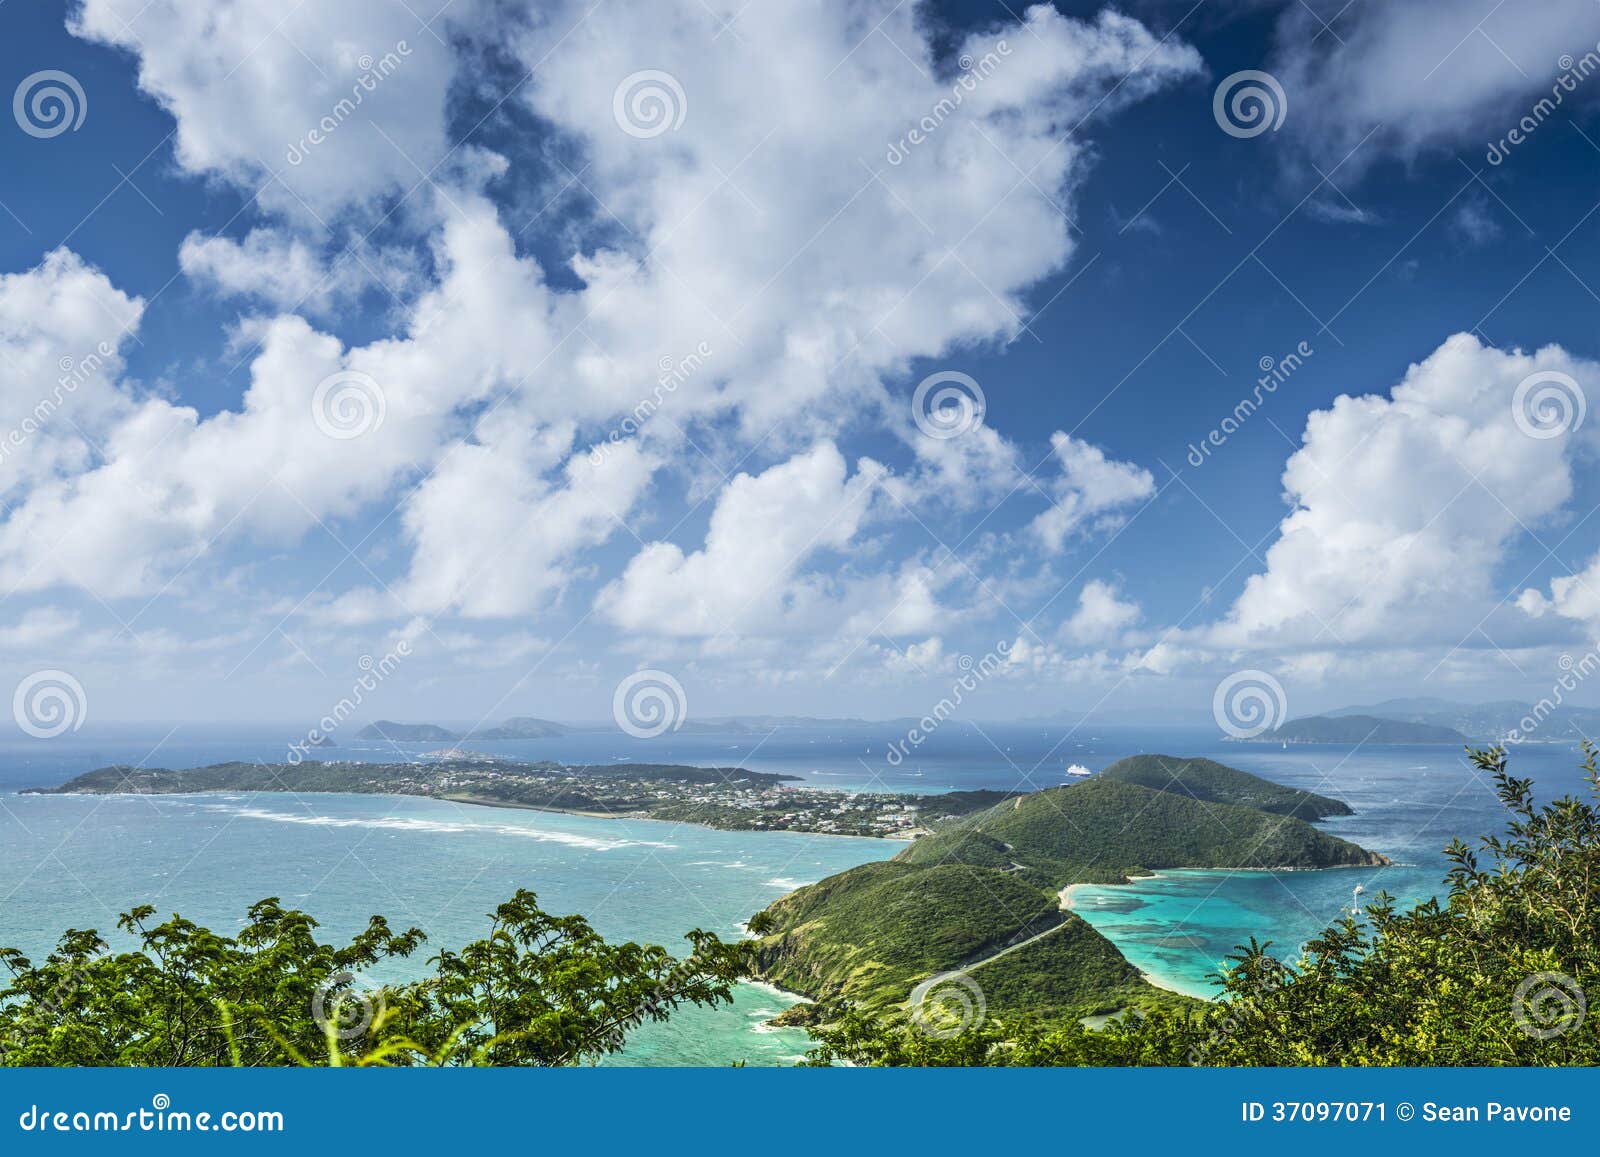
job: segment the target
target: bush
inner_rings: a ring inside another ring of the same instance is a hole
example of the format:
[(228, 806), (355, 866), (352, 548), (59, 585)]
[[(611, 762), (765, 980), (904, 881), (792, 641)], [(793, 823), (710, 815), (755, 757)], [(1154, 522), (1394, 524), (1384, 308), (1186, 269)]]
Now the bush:
[(728, 1002), (734, 983), (750, 970), (749, 948), (698, 930), (688, 934), (692, 952), (680, 961), (658, 946), (607, 943), (580, 916), (553, 917), (540, 910), (533, 892), (521, 891), (495, 911), (486, 937), (431, 959), (435, 975), (413, 983), (365, 984), (363, 970), (416, 952), (426, 939), (417, 928), (396, 934), (380, 916), (342, 949), (317, 942), (314, 919), (268, 898), (250, 907), (247, 925), (234, 937), (225, 937), (177, 916), (151, 927), (152, 907), (139, 907), (118, 919), (119, 927), (138, 938), (138, 950), (113, 954), (96, 931), (69, 930), (38, 966), (14, 949), (0, 949), (12, 979), (0, 992), (0, 1063), (15, 1066), (138, 1065), (173, 1066), (368, 1065), (567, 1065), (590, 1061), (622, 1048), (627, 1032), (647, 1020), (662, 1021), (681, 1005)]

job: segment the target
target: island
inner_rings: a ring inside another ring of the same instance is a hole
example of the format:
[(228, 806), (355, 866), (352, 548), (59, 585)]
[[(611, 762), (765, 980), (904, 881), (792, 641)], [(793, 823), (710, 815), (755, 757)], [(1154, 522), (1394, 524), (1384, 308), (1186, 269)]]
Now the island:
[(369, 725), (357, 733), (356, 739), (371, 741), (408, 742), (453, 742), (462, 738), (460, 734), (432, 724), (409, 724), (383, 720)]
[(1260, 742), (1358, 744), (1366, 742), (1382, 744), (1452, 744), (1464, 746), (1470, 742), (1465, 735), (1451, 727), (1436, 724), (1397, 720), (1365, 715), (1313, 716), (1290, 721), (1249, 741)]
[[(1566, 702), (1558, 689), (1554, 697), (1546, 697), (1538, 701), (1502, 700), (1471, 704), (1425, 697), (1388, 700), (1374, 705), (1346, 707), (1323, 713), (1333, 717), (1366, 716), (1447, 727), (1467, 735), (1496, 742), (1570, 743), (1600, 733), (1600, 709), (1576, 706)], [(1574, 680), (1584, 675), (1583, 666), (1565, 677)]]
[[(615, 723), (566, 723), (528, 716), (517, 716), (491, 727), (475, 727), (464, 732), (431, 723), (409, 723), (381, 720), (364, 727), (356, 736), (359, 740), (394, 743), (432, 743), (436, 742), (530, 740), (561, 738), (576, 734), (612, 733), (620, 730)], [(752, 729), (739, 719), (684, 720), (675, 730), (691, 733), (748, 734)]]
[(917, 1004), (912, 993), (956, 973), (981, 989), (989, 1016), (1086, 1017), (1188, 1001), (1151, 983), (1102, 935), (1070, 910), (1070, 888), (1079, 883), (1120, 883), (1162, 869), (1193, 868), (1279, 870), (1384, 866), (1389, 859), (1319, 830), (1301, 817), (1351, 814), (1341, 801), (1289, 788), (1211, 761), (1149, 756), (1122, 761), (1081, 782), (1013, 798), (962, 817), (951, 818), (889, 860), (867, 863), (797, 890), (752, 917), (762, 977), (813, 1002), (783, 1014), (787, 1023), (826, 1023), (848, 1005), (880, 1013)]
[(531, 717), (512, 717), (497, 726), (481, 732), (473, 732), (471, 738), (486, 740), (559, 738), (569, 735), (572, 729), (566, 725), (547, 720)]
[(84, 773), (57, 787), (28, 789), (24, 794), (186, 794), (210, 792), (352, 793), (410, 795), (476, 805), (535, 809), (603, 817), (656, 819), (740, 831), (783, 831), (906, 839), (925, 833), (929, 824), (989, 807), (1015, 794), (998, 791), (968, 791), (929, 795), (795, 787), (799, 777), (732, 767), (709, 768), (662, 764), (571, 765), (554, 762), (520, 762), (453, 748), (439, 751), (434, 762), (303, 761), (295, 764), (228, 763), (182, 770), (111, 766)]

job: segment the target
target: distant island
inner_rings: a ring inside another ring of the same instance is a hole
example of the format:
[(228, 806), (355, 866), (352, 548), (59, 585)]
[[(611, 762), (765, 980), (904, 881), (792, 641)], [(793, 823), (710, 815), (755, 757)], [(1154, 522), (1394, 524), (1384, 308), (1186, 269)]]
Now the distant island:
[(379, 721), (364, 728), (357, 734), (356, 739), (372, 741), (421, 742), (453, 742), (461, 738), (460, 734), (431, 724), (406, 724), (389, 721)]
[(571, 728), (552, 721), (531, 717), (513, 717), (498, 726), (485, 731), (472, 733), (472, 738), (487, 739), (530, 739), (563, 737), (571, 733)]
[[(459, 731), (429, 723), (403, 723), (385, 720), (374, 722), (358, 732), (356, 738), (365, 741), (404, 743), (441, 743), (474, 740), (492, 741), (560, 738), (576, 734), (610, 733), (619, 730), (614, 724), (588, 723), (562, 723), (534, 717), (513, 717), (494, 727)], [(745, 733), (753, 730), (739, 720), (686, 720), (676, 729), (690, 733)]]
[(733, 767), (709, 768), (662, 764), (571, 765), (554, 762), (525, 763), (451, 749), (439, 753), (439, 762), (371, 763), (348, 761), (315, 761), (270, 765), (236, 762), (184, 770), (111, 766), (84, 773), (58, 787), (29, 789), (22, 794), (186, 794), (216, 792), (344, 793), (410, 795), (476, 805), (534, 809), (610, 818), (649, 818), (737, 831), (783, 831), (909, 839), (926, 831), (928, 824), (988, 807), (1014, 794), (1000, 791), (968, 791), (926, 795), (886, 792), (862, 793), (788, 786), (800, 777)]
[(459, 732), (428, 723), (400, 723), (384, 720), (369, 725), (357, 733), (356, 739), (368, 741), (413, 742), (456, 742), (469, 738), (489, 740), (554, 738), (569, 735), (573, 729), (551, 721), (527, 717), (517, 717), (507, 720), (501, 725), (481, 731), (467, 733)]
[(1509, 700), (1470, 704), (1425, 697), (1393, 699), (1371, 705), (1343, 707), (1288, 722), (1275, 729), (1242, 741), (1257, 742), (1358, 744), (1364, 742), (1395, 744), (1442, 744), (1550, 742), (1566, 743), (1600, 734), (1600, 709), (1577, 707), (1562, 703), (1559, 691), (1535, 704)]
[[(1470, 742), (1570, 742), (1575, 738), (1600, 735), (1600, 709), (1573, 707), (1548, 698), (1532, 705), (1513, 700), (1472, 704), (1420, 697), (1338, 708), (1289, 721), (1261, 735), (1228, 741), (1300, 743), (1466, 744)], [(431, 722), (376, 721), (362, 728), (353, 738), (365, 743), (454, 745), (459, 743), (558, 739), (578, 735), (621, 734), (614, 721), (571, 722), (526, 715), (508, 718), (493, 726), (450, 727)], [(792, 715), (752, 715), (688, 718), (676, 729), (686, 734), (757, 736), (788, 729), (824, 730), (837, 733), (876, 732), (918, 725), (915, 719), (822, 718)], [(1038, 724), (1082, 726), (1087, 717), (1068, 712), (1021, 721)], [(332, 739), (314, 740), (309, 746), (333, 747)], [(1116, 712), (1092, 717), (1103, 722), (1119, 718)]]
[(848, 1004), (873, 1011), (906, 1004), (916, 987), (958, 970), (981, 986), (990, 1016), (1080, 1017), (1189, 1001), (1152, 985), (1108, 939), (1070, 911), (1071, 889), (1079, 883), (1126, 883), (1131, 877), (1174, 868), (1297, 869), (1387, 865), (1388, 858), (1318, 830), (1302, 818), (1351, 814), (1341, 801), (1285, 787), (1212, 761), (1153, 755), (1121, 760), (1083, 782), (1021, 796), (943, 823), (890, 860), (865, 864), (793, 892), (752, 918), (763, 977), (813, 1001), (784, 1014), (784, 1023), (825, 1023)]
[[(560, 738), (573, 735), (618, 733), (619, 729), (614, 722), (564, 722), (529, 716), (517, 716), (490, 727), (475, 726), (462, 730), (427, 722), (410, 723), (380, 720), (366, 726), (357, 733), (356, 739), (371, 742), (414, 743), (439, 743)], [(857, 718), (821, 718), (791, 715), (753, 715), (749, 716), (724, 716), (686, 719), (674, 730), (692, 734), (758, 735), (786, 729), (854, 731), (915, 726), (920, 721), (910, 717), (881, 720), (868, 720)]]
[(1466, 704), (1443, 699), (1423, 697), (1395, 699), (1368, 706), (1346, 707), (1325, 713), (1335, 717), (1361, 715), (1448, 727), (1469, 735), (1480, 741), (1501, 741), (1513, 737), (1519, 742), (1552, 742), (1571, 743), (1574, 739), (1600, 735), (1600, 709), (1571, 706), (1561, 702), (1561, 693), (1557, 690), (1552, 696), (1535, 703), (1511, 700)]
[(1358, 744), (1366, 742), (1382, 744), (1450, 744), (1463, 746), (1470, 742), (1467, 736), (1450, 727), (1437, 724), (1402, 721), (1361, 714), (1315, 716), (1292, 720), (1275, 729), (1243, 742), (1261, 742)]

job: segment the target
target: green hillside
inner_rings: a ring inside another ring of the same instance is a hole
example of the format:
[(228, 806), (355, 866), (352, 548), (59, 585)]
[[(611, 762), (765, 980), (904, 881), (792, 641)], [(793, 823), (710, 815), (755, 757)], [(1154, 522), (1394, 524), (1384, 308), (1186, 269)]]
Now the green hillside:
[(763, 952), (764, 973), (776, 983), (820, 1000), (843, 996), (870, 1005), (903, 1001), (916, 982), (931, 974), (956, 969), (1058, 925), (1066, 916), (1050, 894), (1006, 874), (954, 863), (921, 869), (894, 860), (862, 865), (789, 895), (767, 909), (784, 935), (770, 938)]
[(1149, 1007), (1187, 1003), (1181, 998), (1152, 987), (1111, 942), (1082, 919), (1071, 914), (1051, 933), (970, 969), (968, 974), (978, 983), (990, 1007), (1043, 1018), (1062, 1019), (1115, 1012), (1126, 1007)]
[[(928, 1022), (849, 1011), (812, 1030), (822, 1046), (810, 1054), (811, 1063), (868, 1065), (1317, 1066), (1473, 1067), (1590, 1066), (1600, 1065), (1600, 1032), (1594, 1008), (1600, 974), (1600, 750), (1585, 743), (1581, 768), (1585, 787), (1575, 794), (1540, 793), (1548, 802), (1536, 803), (1532, 780), (1511, 775), (1504, 748), (1471, 751), (1468, 758), (1493, 786), (1505, 812), (1473, 846), (1455, 838), (1445, 849), (1447, 894), (1405, 907), (1381, 892), (1342, 912), (1325, 929), (1300, 942), (1292, 959), (1282, 959), (1256, 938), (1234, 950), (1222, 970), (1219, 999), (1201, 1006), (1115, 1018), (1094, 1029), (1066, 1019), (1050, 1024), (992, 1015), (998, 987), (982, 965), (969, 971), (962, 995), (990, 994), (986, 1017), (964, 1016), (938, 1034), (922, 1031)], [(1057, 978), (1047, 964), (1025, 982), (1042, 988)], [(995, 968), (1023, 952), (997, 958)]]
[(1342, 801), (1310, 792), (1287, 787), (1208, 759), (1153, 754), (1128, 757), (1105, 768), (1096, 778), (1110, 779), (1158, 790), (1176, 792), (1200, 800), (1243, 805), (1312, 822), (1332, 816), (1350, 816), (1354, 811)]
[[(857, 867), (786, 895), (752, 920), (762, 975), (817, 1002), (824, 1018), (848, 1003), (879, 1010), (904, 1005), (920, 980), (961, 969), (982, 990), (989, 1014), (1072, 1018), (1124, 1008), (1170, 1005), (1186, 1000), (1149, 985), (1106, 937), (1060, 907), (1059, 889), (1076, 882), (1124, 882), (1129, 876), (1162, 868), (1305, 868), (1383, 864), (1385, 858), (1319, 831), (1295, 816), (1138, 785), (1102, 775), (1081, 783), (1025, 795), (944, 823), (891, 860)], [(1205, 761), (1174, 761), (1193, 765), (1179, 781), (1214, 795), (1258, 798), (1290, 811), (1338, 802), (1289, 790)], [(1140, 775), (1137, 765), (1118, 774)]]
[(1098, 776), (1079, 784), (1034, 793), (945, 825), (909, 847), (895, 859), (914, 864), (968, 863), (1017, 873), (1039, 886), (1054, 888), (1077, 882), (1121, 882), (1131, 875), (1164, 868), (1314, 868), (1381, 864), (1383, 859), (1347, 841), (1323, 833), (1302, 820), (1236, 804), (1210, 802)]

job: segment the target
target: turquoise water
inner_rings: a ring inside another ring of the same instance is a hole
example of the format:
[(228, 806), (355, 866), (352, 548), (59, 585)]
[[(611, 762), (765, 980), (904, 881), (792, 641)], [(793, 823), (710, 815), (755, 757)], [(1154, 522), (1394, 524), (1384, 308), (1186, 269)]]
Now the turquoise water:
[[(1357, 814), (1323, 822), (1322, 829), (1392, 858), (1393, 866), (1315, 871), (1183, 871), (1162, 873), (1125, 885), (1074, 889), (1073, 909), (1116, 943), (1130, 961), (1162, 983), (1200, 997), (1217, 994), (1209, 974), (1250, 937), (1270, 942), (1274, 955), (1293, 960), (1304, 943), (1352, 907), (1386, 891), (1405, 907), (1441, 893), (1448, 863), (1442, 851), (1455, 835), (1476, 848), (1479, 835), (1501, 831), (1506, 817), (1489, 780), (1458, 751), (1439, 746), (1341, 747), (1310, 745), (1284, 750), (1257, 745), (1234, 745), (1212, 757), (1277, 781), (1343, 799)], [(1521, 747), (1512, 752), (1512, 773), (1533, 777), (1539, 798), (1585, 793), (1572, 748), (1553, 744)]]
[[(316, 916), (326, 939), (339, 943), (380, 912), (396, 926), (420, 926), (435, 946), (457, 946), (487, 929), (487, 913), (519, 887), (534, 889), (547, 912), (583, 914), (607, 938), (643, 940), (676, 947), (694, 926), (736, 939), (742, 920), (798, 885), (900, 850), (899, 842), (783, 833), (733, 833), (664, 822), (612, 820), (462, 805), (403, 797), (264, 794), (179, 797), (0, 796), (0, 942), (41, 956), (65, 927), (113, 929), (117, 913), (144, 902), (224, 931), (241, 927), (247, 904), (271, 894)], [(623, 1064), (791, 1064), (809, 1045), (803, 1030), (767, 1028), (763, 1022), (794, 1002), (771, 989), (745, 985), (731, 1007), (687, 1010), (664, 1025), (644, 1026), (631, 1040)], [(414, 958), (373, 974), (391, 980), (422, 967)]]
[[(606, 936), (681, 946), (683, 933), (698, 926), (732, 938), (749, 915), (796, 886), (900, 850), (898, 842), (779, 833), (732, 833), (673, 823), (593, 819), (398, 797), (269, 794), (196, 797), (45, 797), (12, 795), (18, 787), (51, 785), (110, 761), (180, 768), (229, 759), (281, 759), (281, 737), (214, 728), (82, 736), (0, 745), (0, 943), (41, 955), (67, 926), (113, 928), (116, 914), (142, 902), (221, 928), (238, 927), (247, 904), (268, 894), (313, 913), (331, 940), (351, 935), (374, 912), (427, 931), (434, 945), (456, 945), (483, 932), (489, 911), (518, 887), (533, 888), (548, 911), (582, 913)], [(660, 745), (607, 734), (481, 745), (511, 756), (591, 762), (643, 759), (785, 771), (821, 787), (935, 791), (958, 787), (1032, 790), (1057, 784), (1067, 761), (1097, 768), (1138, 751), (1207, 756), (1273, 780), (1347, 800), (1358, 814), (1327, 822), (1326, 829), (1395, 859), (1394, 867), (1317, 872), (1183, 872), (1075, 893), (1075, 907), (1143, 970), (1184, 991), (1210, 995), (1207, 977), (1236, 946), (1255, 935), (1286, 957), (1351, 904), (1355, 885), (1412, 903), (1440, 891), (1448, 840), (1501, 830), (1505, 817), (1487, 780), (1454, 748), (1236, 745), (1198, 731), (1117, 729), (1091, 734), (1040, 726), (951, 724), (897, 767), (882, 761), (895, 729), (789, 729), (769, 735), (677, 735)], [(761, 1023), (792, 1001), (769, 989), (745, 985), (731, 1008), (691, 1011), (637, 1033), (623, 1064), (786, 1064), (807, 1048), (806, 1034)], [(1525, 745), (1513, 752), (1513, 772), (1533, 777), (1540, 798), (1583, 790), (1572, 746)], [(393, 748), (350, 743), (328, 754), (373, 760), (398, 758)]]
[[(1300, 945), (1351, 906), (1357, 883), (1374, 893), (1376, 869), (1345, 869), (1320, 872), (1265, 872), (1175, 871), (1116, 887), (1085, 886), (1074, 891), (1072, 909), (1118, 945), (1127, 959), (1161, 985), (1199, 997), (1212, 998), (1218, 992), (1210, 977), (1220, 962), (1251, 937), (1270, 943), (1273, 954), (1293, 959)], [(1392, 878), (1382, 885), (1411, 901), (1432, 893), (1431, 875), (1407, 869), (1398, 874), (1417, 880)]]

